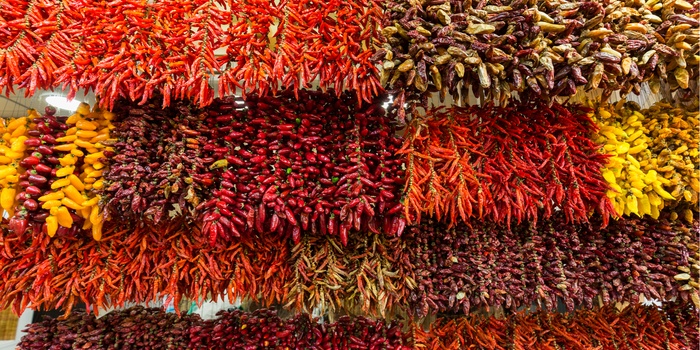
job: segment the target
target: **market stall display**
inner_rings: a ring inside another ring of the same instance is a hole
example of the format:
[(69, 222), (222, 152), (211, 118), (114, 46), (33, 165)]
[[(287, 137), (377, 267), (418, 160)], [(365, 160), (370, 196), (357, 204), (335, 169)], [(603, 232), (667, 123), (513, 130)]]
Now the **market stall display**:
[[(95, 91), (95, 104), (78, 103), (68, 114), (49, 106), (0, 120), (0, 310), (60, 309), (63, 317), (30, 325), (18, 349), (251, 349), (255, 348), (318, 349), (690, 349), (700, 347), (697, 324), (700, 301), (700, 185), (698, 76), (700, 7), (697, 0), (601, 1), (483, 1), (431, 0), (277, 1), (241, 0), (85, 1), (8, 0), (0, 4), (0, 87), (9, 95), (21, 88), (28, 97), (43, 89), (63, 88), (69, 100), (79, 91)], [(203, 320), (179, 308), (182, 299), (199, 304), (209, 300), (242, 301), (244, 310), (223, 310), (215, 319)], [(174, 306), (174, 314), (138, 305), (160, 303)], [(651, 299), (659, 308), (639, 305)]]

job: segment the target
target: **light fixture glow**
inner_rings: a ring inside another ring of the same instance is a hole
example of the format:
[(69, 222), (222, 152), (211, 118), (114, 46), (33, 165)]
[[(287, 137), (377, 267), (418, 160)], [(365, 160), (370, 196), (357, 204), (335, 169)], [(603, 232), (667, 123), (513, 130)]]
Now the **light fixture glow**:
[(73, 112), (77, 109), (81, 102), (77, 100), (68, 101), (64, 96), (54, 95), (55, 96), (50, 96), (46, 98), (46, 102), (50, 105), (55, 107), (61, 109), (68, 111)]

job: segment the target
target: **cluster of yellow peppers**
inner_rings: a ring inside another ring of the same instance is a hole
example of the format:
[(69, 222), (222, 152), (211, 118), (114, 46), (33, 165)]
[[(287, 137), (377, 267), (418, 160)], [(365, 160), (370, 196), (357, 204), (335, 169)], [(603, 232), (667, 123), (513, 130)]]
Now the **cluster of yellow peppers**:
[[(595, 108), (595, 113), (592, 117), (600, 129), (594, 140), (603, 146), (603, 152), (611, 156), (606, 167), (601, 172), (611, 188), (607, 193), (619, 215), (649, 215), (655, 219), (659, 217), (661, 210), (668, 206), (680, 209), (678, 202), (685, 201), (695, 205), (698, 201), (698, 134), (697, 130), (699, 114), (674, 108), (663, 102), (658, 103), (648, 110), (641, 110), (633, 103), (620, 103), (616, 106), (605, 104), (595, 106), (589, 102), (589, 106)], [(693, 219), (693, 211), (687, 208), (680, 210), (681, 215), (690, 223)], [(678, 212), (673, 211), (671, 215), (674, 219), (678, 217)]]
[(19, 163), (25, 156), (26, 147), (24, 141), (28, 139), (27, 132), (32, 128), (31, 121), (34, 117), (38, 116), (38, 112), (31, 110), (27, 116), (11, 120), (2, 119), (0, 122), (0, 134), (2, 134), (0, 141), (0, 187), (2, 190), (0, 193), (0, 205), (4, 211), (9, 216), (14, 215), (14, 210), (17, 191), (16, 187), (19, 180), (19, 174), (24, 170), (20, 167)]
[[(82, 103), (74, 114), (65, 121), (70, 127), (66, 132), (66, 136), (56, 139), (59, 144), (53, 149), (64, 152), (71, 152), (59, 159), (61, 167), (56, 173), (57, 180), (50, 187), (56, 191), (39, 198), (42, 203), (42, 208), (50, 210), (50, 216), (46, 219), (49, 235), (53, 237), (59, 225), (65, 227), (71, 227), (73, 221), (67, 209), (72, 209), (80, 216), (85, 219), (82, 229), (86, 230), (91, 229), (94, 240), (100, 240), (102, 236), (103, 219), (99, 206), (100, 197), (92, 189), (98, 190), (103, 187), (102, 174), (106, 165), (99, 161), (104, 155), (104, 150), (113, 151), (112, 147), (103, 145), (102, 142), (110, 139), (110, 130), (114, 128), (111, 122), (114, 115), (110, 112), (96, 109), (91, 111), (89, 105)], [(75, 175), (76, 165), (81, 158), (82, 162), (80, 175)]]

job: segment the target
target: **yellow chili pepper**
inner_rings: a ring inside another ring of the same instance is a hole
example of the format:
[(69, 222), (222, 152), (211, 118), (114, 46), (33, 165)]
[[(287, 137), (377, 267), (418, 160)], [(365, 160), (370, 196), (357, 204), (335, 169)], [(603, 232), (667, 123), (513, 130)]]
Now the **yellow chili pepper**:
[(91, 229), (93, 225), (92, 224), (89, 220), (85, 220), (82, 227), (83, 230)]
[(55, 207), (57, 207), (61, 205), (61, 202), (58, 200), (51, 200), (46, 202), (42, 205), (43, 210), (44, 209), (45, 209), (49, 210)]
[(77, 131), (78, 130), (77, 127), (73, 127), (66, 130), (66, 135), (74, 135)]
[(92, 233), (93, 237), (96, 241), (100, 241), (102, 237), (102, 231), (101, 233), (102, 227), (102, 223), (101, 221), (98, 223), (93, 225), (92, 228)]
[(74, 141), (74, 145), (76, 145), (83, 148), (94, 148), (95, 146), (94, 144), (89, 142), (78, 139)]
[(81, 203), (82, 206), (85, 207), (90, 207), (95, 205), (99, 202), (100, 198), (101, 197), (98, 196), (94, 197)]
[(0, 156), (0, 164), (10, 164), (13, 160), (10, 158), (6, 156)]
[(11, 135), (13, 137), (18, 137), (25, 134), (27, 130), (27, 127), (22, 125), (12, 132)]
[(73, 225), (73, 220), (69, 212), (67, 207), (63, 206), (62, 206), (58, 208), (57, 217), (59, 225), (63, 226), (64, 227), (69, 228)]
[(39, 201), (44, 202), (46, 202), (54, 200), (59, 200), (65, 197), (64, 193), (60, 191), (56, 192), (55, 192), (39, 197)]
[(67, 124), (75, 124), (81, 121), (82, 119), (82, 118), (79, 114), (75, 113), (73, 114), (67, 118), (66, 123)]
[(56, 171), (56, 176), (60, 178), (60, 177), (64, 177), (69, 175), (73, 173), (75, 170), (75, 166), (67, 166), (69, 167), (64, 167)]
[(53, 182), (51, 186), (52, 189), (57, 189), (68, 185), (72, 183), (71, 182), (69, 178), (63, 178)]
[(84, 156), (84, 152), (77, 148), (71, 150), (71, 154), (77, 157), (82, 157)]
[(81, 138), (92, 138), (98, 135), (98, 133), (94, 131), (84, 130), (78, 130), (76, 133), (77, 136)]
[(88, 178), (97, 178), (101, 176), (102, 176), (103, 172), (102, 170), (95, 170), (97, 171), (93, 171), (88, 174)]
[(70, 174), (68, 177), (68, 179), (71, 185), (75, 187), (78, 191), (83, 191), (85, 186), (84, 185), (80, 178), (74, 174)]
[(93, 189), (98, 189), (98, 190), (103, 188), (103, 180), (101, 179), (96, 181), (92, 184)]
[(74, 165), (77, 161), (76, 157), (71, 154), (67, 154), (67, 155), (59, 159), (60, 164), (65, 167), (72, 165)]
[[(83, 206), (83, 209), (81, 209), (80, 214), (84, 219), (89, 219), (89, 218), (92, 208), (91, 206)], [(89, 220), (86, 220), (86, 222), (89, 222)]]
[(83, 209), (84, 208), (71, 199), (66, 197), (62, 198), (60, 203), (66, 207), (79, 211)]
[(94, 143), (107, 140), (109, 139), (109, 134), (100, 134), (96, 136), (89, 140), (89, 142)]
[(0, 170), (0, 179), (4, 179), (6, 177), (10, 175), (13, 175), (17, 173), (17, 169), (12, 167), (7, 168), (2, 170)]
[(7, 210), (12, 208), (14, 205), (16, 190), (13, 188), (3, 188), (1, 193), (0, 191), (0, 205), (3, 209)]
[(75, 135), (66, 135), (68, 136), (61, 137), (56, 139), (57, 142), (72, 142), (76, 140), (77, 138), (77, 136)]
[(25, 151), (27, 147), (24, 143), (27, 139), (27, 137), (23, 135), (18, 137), (15, 141), (13, 141), (11, 146), (11, 150), (15, 152), (21, 152)]
[(7, 127), (8, 130), (14, 130), (23, 125), (26, 124), (27, 120), (27, 117), (22, 117), (18, 118), (9, 123)]
[(76, 125), (79, 129), (91, 131), (96, 130), (97, 126), (96, 127), (95, 123), (85, 120), (79, 120)]
[(77, 147), (76, 144), (64, 144), (60, 145), (54, 146), (54, 150), (58, 151), (67, 152), (74, 150)]
[(5, 157), (6, 156), (13, 159), (19, 159), (24, 157), (24, 153), (22, 152), (17, 152), (9, 150), (8, 149), (5, 153)]
[(70, 185), (64, 188), (63, 187), (63, 191), (67, 197), (77, 203), (81, 203), (86, 200), (85, 199), (81, 194), (73, 185)]
[(94, 225), (100, 222), (101, 220), (101, 218), (99, 208), (98, 206), (93, 206), (95, 207), (92, 207), (89, 219), (92, 224)]
[(56, 216), (52, 215), (51, 215), (46, 218), (47, 228), (47, 232), (50, 237), (54, 236), (58, 228), (58, 224)]

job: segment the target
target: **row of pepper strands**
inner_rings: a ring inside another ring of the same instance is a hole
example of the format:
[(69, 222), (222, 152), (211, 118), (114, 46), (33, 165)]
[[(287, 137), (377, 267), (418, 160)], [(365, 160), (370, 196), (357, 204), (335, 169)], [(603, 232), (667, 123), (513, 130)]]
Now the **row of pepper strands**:
[(698, 196), (697, 141), (698, 113), (676, 109), (661, 114), (660, 104), (645, 112), (625, 107), (625, 126), (602, 106), (597, 109), (600, 132), (597, 144), (590, 139), (597, 132), (590, 108), (553, 104), (551, 108), (540, 102), (512, 103), (507, 107), (432, 109), (410, 121), (402, 148), (396, 124), (389, 120), (378, 102), (356, 106), (353, 93), (345, 93), (338, 97), (320, 92), (287, 90), (276, 97), (249, 96), (247, 100), (217, 99), (210, 108), (199, 109), (181, 100), (165, 110), (152, 103), (139, 107), (122, 102), (114, 113), (83, 106), (64, 122), (59, 122), (49, 107), (43, 117), (32, 111), (29, 116), (9, 122), (1, 142), (2, 208), (9, 213), (11, 230), (22, 233), (25, 229), (63, 235), (91, 229), (94, 238), (100, 240), (102, 222), (116, 216), (158, 225), (163, 220), (203, 221), (203, 232), (213, 246), (254, 230), (259, 233), (274, 231), (300, 241), (303, 232), (338, 235), (345, 245), (351, 232), (382, 232), (399, 237), (408, 223), (420, 222), (423, 213), (454, 226), (458, 220), (486, 219), (505, 226), (550, 218), (558, 207), (572, 223), (587, 221), (591, 212), (596, 211), (607, 225), (609, 217), (633, 214), (657, 217), (666, 204), (691, 223)]
[(243, 93), (256, 92), (263, 95), (284, 88), (304, 88), (317, 79), (320, 87), (356, 91), (358, 100), (369, 101), (383, 91), (379, 85), (377, 69), (371, 61), (372, 43), (376, 40), (381, 9), (376, 1), (308, 1), (172, 0), (152, 2), (117, 1), (99, 2), (80, 0), (61, 1), (39, 0), (6, 0), (0, 10), (0, 84), (8, 93), (17, 85), (31, 95), (38, 89), (48, 89), (58, 86), (68, 87), (71, 97), (79, 90), (95, 91), (104, 106), (113, 106), (118, 97), (126, 97), (144, 102), (156, 94), (162, 96), (164, 106), (168, 106), (171, 99), (188, 98), (202, 106), (210, 104), (215, 94), (208, 81), (212, 76), (219, 76), (219, 96), (226, 96), (240, 89)]
[(9, 226), (14, 232), (23, 233), (27, 230), (44, 233), (51, 237), (57, 234), (66, 235), (88, 230), (96, 240), (100, 240), (103, 217), (99, 204), (100, 196), (98, 192), (103, 186), (102, 174), (107, 168), (102, 161), (114, 151), (109, 147), (111, 123), (112, 113), (96, 110), (91, 110), (87, 104), (81, 104), (73, 115), (61, 121), (55, 116), (56, 109), (47, 107), (43, 116), (31, 109), (27, 116), (8, 121), (3, 119), (0, 128), (2, 135), (0, 142), (0, 176), (1, 180), (0, 205), (9, 218)]
[[(478, 97), (484, 91), (496, 100), (506, 100), (512, 91), (529, 92), (546, 97), (573, 94), (578, 86), (627, 92), (650, 79), (670, 90), (695, 91), (697, 79), (698, 7), (683, 0), (665, 1), (651, 0), (634, 4), (590, 2), (584, 5), (566, 2), (555, 5), (543, 1), (531, 3), (514, 2), (497, 6), (474, 2), (436, 1), (420, 4), (409, 1), (382, 2), (370, 0), (339, 1), (177, 0), (150, 2), (113, 1), (106, 3), (87, 1), (12, 0), (4, 2), (0, 12), (4, 25), (0, 30), (0, 85), (8, 92), (18, 85), (32, 95), (37, 88), (68, 87), (72, 95), (81, 89), (95, 91), (109, 107), (121, 96), (144, 102), (159, 92), (166, 107), (173, 98), (189, 98), (201, 106), (210, 104), (215, 94), (209, 84), (210, 77), (218, 76), (220, 97), (238, 90), (265, 94), (281, 88), (303, 88), (317, 79), (321, 88), (357, 91), (358, 100), (369, 101), (383, 92), (382, 86), (414, 92), (438, 91), (456, 96), (459, 89), (472, 87)], [(400, 107), (406, 97), (402, 92), (399, 97)], [(217, 50), (226, 52), (217, 58)]]
[(504, 319), (488, 318), (476, 315), (465, 318), (439, 319), (427, 331), (415, 326), (412, 335), (417, 349), (462, 349), (467, 348), (492, 349), (695, 349), (700, 343), (697, 326), (698, 318), (697, 310), (683, 305), (675, 304), (666, 304), (660, 309), (636, 305), (619, 309), (611, 304), (598, 310), (577, 310), (574, 314), (549, 313), (542, 311), (531, 313), (518, 313)]
[(506, 102), (512, 94), (549, 100), (557, 96), (575, 95), (578, 86), (588, 90), (602, 88), (604, 101), (617, 89), (624, 95), (632, 91), (639, 94), (642, 84), (648, 81), (654, 93), (661, 92), (669, 101), (675, 91), (679, 101), (697, 97), (699, 20), (698, 1), (672, 0), (662, 1), (654, 0), (629, 2), (619, 1), (590, 1), (583, 3), (575, 1), (506, 1), (495, 3), (486, 2), (432, 1), (420, 3), (408, 0), (387, 1), (383, 18), (382, 36), (385, 41), (377, 51), (382, 67), (380, 79), (383, 86), (396, 94), (401, 103), (419, 98), (427, 107), (427, 97), (434, 92), (439, 92), (442, 101), (449, 94), (456, 100), (466, 100), (470, 92), (484, 101), (488, 100)]
[(414, 324), (404, 327), (400, 323), (345, 316), (332, 323), (319, 323), (307, 313), (283, 319), (274, 310), (262, 309), (251, 312), (235, 310), (221, 311), (214, 320), (202, 320), (196, 314), (179, 317), (159, 309), (147, 309), (140, 306), (113, 311), (98, 319), (91, 315), (74, 315), (65, 320), (50, 319), (29, 325), (18, 347), (22, 350), (46, 349), (55, 346), (85, 349), (157, 349), (170, 348), (195, 349), (268, 348), (303, 349), (393, 349), (398, 350), (421, 349), (566, 349), (695, 349), (700, 341), (697, 328), (698, 316), (696, 310), (673, 303), (669, 303), (660, 308), (636, 305), (619, 308), (611, 306), (589, 311), (580, 310), (571, 315), (539, 311), (534, 313), (520, 312), (504, 318), (477, 316), (458, 318), (440, 318), (427, 329)]
[(697, 289), (699, 252), (696, 238), (700, 229), (697, 219), (692, 226), (654, 219), (633, 219), (611, 223), (605, 230), (595, 226), (567, 224), (562, 216), (536, 229), (526, 224), (509, 230), (488, 225), (451, 229), (432, 222), (413, 227), (400, 238), (380, 234), (352, 235), (346, 247), (334, 236), (306, 236), (296, 245), (282, 235), (271, 233), (243, 236), (223, 246), (212, 247), (199, 227), (180, 222), (145, 228), (118, 222), (106, 222), (102, 241), (83, 236), (64, 236), (51, 238), (42, 233), (18, 234), (9, 230), (5, 220), (0, 227), (0, 306), (19, 314), (28, 307), (35, 309), (60, 309), (69, 314), (77, 303), (82, 302), (92, 310), (122, 307), (128, 302), (142, 303), (161, 302), (166, 295), (177, 306), (182, 298), (199, 301), (223, 298), (251, 300), (265, 306), (280, 305), (291, 311), (311, 312), (316, 308), (329, 315), (356, 314), (387, 318), (406, 314), (414, 318), (437, 314), (463, 314), (500, 307), (511, 312), (534, 304), (550, 309), (560, 301), (571, 311), (578, 305), (592, 307), (600, 303), (637, 302), (641, 297), (680, 301), (697, 306), (700, 302)]
[[(559, 207), (570, 222), (586, 222), (593, 211), (602, 217), (605, 225), (609, 217), (630, 215), (659, 217), (659, 212), (666, 206), (691, 222), (697, 204), (700, 187), (698, 165), (698, 132), (696, 127), (700, 122), (697, 106), (669, 109), (670, 105), (662, 101), (646, 111), (629, 104), (616, 106), (588, 103), (593, 109), (574, 104), (566, 105), (531, 102), (512, 102), (505, 106), (433, 108), (414, 116), (405, 131), (403, 147), (398, 151), (407, 159), (403, 203), (408, 223), (419, 222), (424, 215), (452, 224), (478, 219), (504, 224), (527, 222), (537, 223), (539, 219), (550, 217)], [(398, 113), (395, 107), (389, 114)]]
[(345, 245), (351, 232), (382, 232), (399, 237), (408, 223), (420, 222), (423, 213), (454, 226), (458, 220), (486, 219), (497, 224), (532, 222), (551, 217), (558, 206), (570, 223), (585, 222), (594, 210), (608, 223), (608, 218), (626, 214), (658, 216), (666, 204), (691, 223), (698, 196), (697, 141), (698, 113), (676, 109), (661, 114), (660, 104), (648, 111), (623, 109), (625, 127), (603, 106), (597, 109), (600, 130), (598, 144), (590, 140), (597, 130), (590, 110), (579, 106), (546, 105), (540, 102), (512, 103), (506, 107), (436, 109), (411, 120), (402, 148), (396, 124), (389, 121), (379, 103), (355, 105), (353, 94), (345, 93), (338, 97), (320, 92), (287, 90), (276, 97), (248, 96), (248, 100), (217, 99), (210, 108), (199, 109), (181, 100), (166, 110), (153, 103), (138, 107), (122, 102), (113, 114), (84, 105), (64, 123), (58, 121), (50, 107), (42, 117), (35, 112), (8, 123), (1, 147), (2, 208), (9, 213), (11, 230), (22, 233), (26, 229), (61, 235), (92, 229), (93, 238), (100, 240), (102, 222), (116, 216), (156, 225), (163, 220), (203, 221), (203, 232), (213, 246), (254, 230), (259, 233), (274, 231), (300, 241), (303, 232), (337, 235)]

